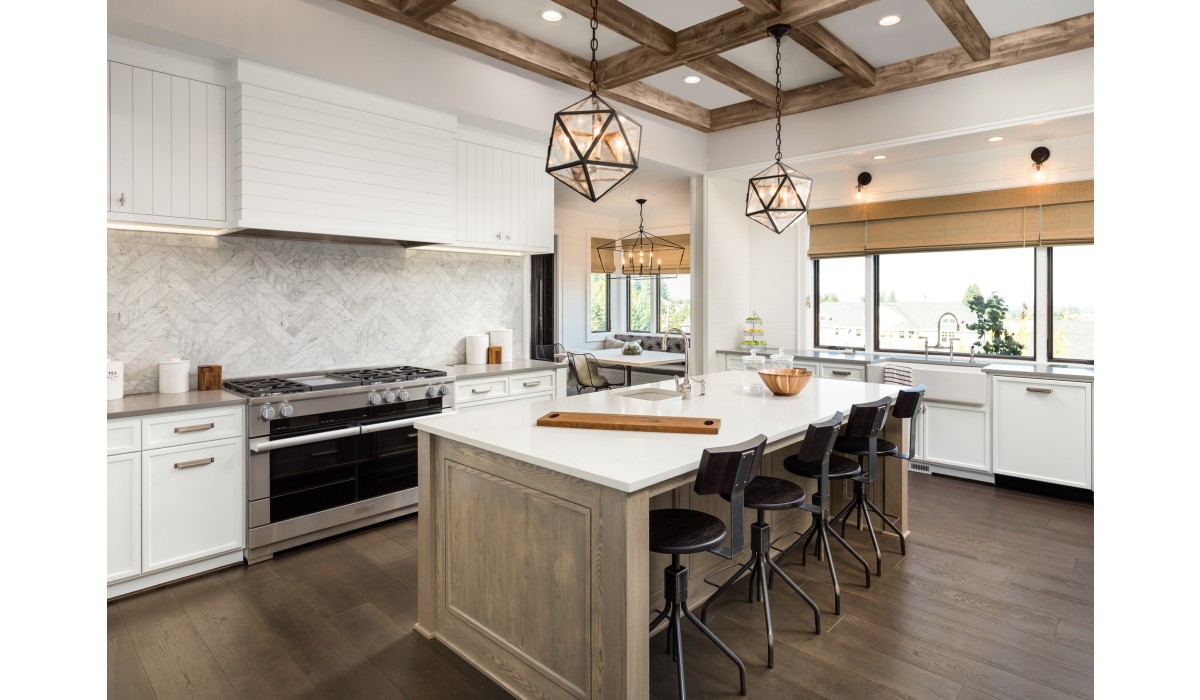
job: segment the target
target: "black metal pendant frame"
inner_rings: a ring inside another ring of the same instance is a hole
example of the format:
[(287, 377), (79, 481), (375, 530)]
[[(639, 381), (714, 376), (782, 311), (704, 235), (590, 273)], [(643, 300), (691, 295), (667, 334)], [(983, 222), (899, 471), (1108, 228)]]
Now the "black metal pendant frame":
[[(548, 146), (546, 172), (552, 176), (554, 172), (582, 166), (587, 188), (587, 192), (581, 191), (559, 178), (555, 178), (594, 202), (613, 190), (626, 180), (638, 168), (641, 124), (618, 110), (596, 93), (592, 93), (586, 98), (554, 114), (554, 125)], [(607, 114), (598, 133), (605, 134), (614, 121), (630, 154), (630, 162), (620, 162), (591, 159), (592, 155), (602, 142), (602, 138), (594, 138), (586, 151), (581, 150), (573, 137), (564, 117), (594, 115)], [(624, 169), (628, 171), (623, 177), (605, 191), (597, 195), (592, 179), (592, 166), (598, 166)], [(578, 159), (554, 166), (548, 165), (553, 154), (555, 128), (560, 128)], [(630, 140), (624, 121), (630, 122), (638, 128), (639, 144), (635, 145)], [(594, 100), (602, 105), (605, 109), (590, 109), (574, 110), (570, 108), (589, 100)]]
[[(677, 277), (682, 267), (685, 249), (680, 245), (645, 231), (643, 219), (638, 231), (595, 248), (603, 272), (618, 279), (672, 279)], [(639, 265), (635, 272), (626, 272), (629, 268), (623, 266), (619, 271), (613, 261), (619, 251), (623, 255), (625, 250), (642, 251), (649, 251), (651, 265)], [(657, 273), (652, 263), (656, 255), (661, 257), (669, 256), (674, 265), (667, 265), (668, 270), (674, 270), (676, 274), (662, 274), (663, 264), (659, 264)], [(638, 198), (639, 212), (647, 200)]]

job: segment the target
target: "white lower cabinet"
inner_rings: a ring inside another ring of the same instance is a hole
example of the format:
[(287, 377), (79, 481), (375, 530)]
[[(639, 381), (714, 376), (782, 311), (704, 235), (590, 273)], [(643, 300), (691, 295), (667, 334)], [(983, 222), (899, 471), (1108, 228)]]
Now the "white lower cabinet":
[(107, 487), (107, 581), (111, 583), (135, 576), (141, 572), (141, 453), (133, 452), (108, 456)]
[(990, 472), (988, 417), (987, 408), (934, 402), (923, 402), (924, 411), (921, 415), (919, 453), (921, 462), (979, 472)]
[(565, 368), (554, 371), (538, 371), (493, 377), (485, 377), (455, 381), (455, 408), (460, 411), (502, 403), (529, 402), (555, 398), (565, 395)]
[(995, 376), (993, 380), (993, 461), (994, 473), (1092, 490), (1092, 384), (1085, 382), (1058, 381)]
[[(109, 451), (123, 448), (124, 452), (108, 455), (107, 490), (107, 577), (109, 598), (241, 561), (246, 529), (245, 408), (241, 405), (156, 415), (109, 421)], [(161, 432), (169, 446), (140, 451), (153, 439), (142, 440), (143, 433), (153, 436)], [(222, 439), (205, 439), (215, 433), (223, 435)]]
[(246, 501), (244, 493), (243, 441), (237, 438), (144, 452), (142, 462), (143, 571), (150, 572), (241, 548), (245, 532), (243, 518)]

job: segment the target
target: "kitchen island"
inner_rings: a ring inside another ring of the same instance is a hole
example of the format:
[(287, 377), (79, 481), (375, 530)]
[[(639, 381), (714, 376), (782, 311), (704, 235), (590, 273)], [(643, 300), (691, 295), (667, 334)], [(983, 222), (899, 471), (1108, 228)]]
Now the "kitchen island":
[[(816, 483), (788, 475), (781, 466), (810, 425), (857, 404), (896, 394), (899, 386), (816, 378), (795, 398), (744, 391), (738, 371), (707, 375), (707, 395), (646, 401), (625, 396), (653, 386), (670, 389), (670, 382), (421, 420), (415, 425), (419, 432), (419, 632), (441, 641), (518, 697), (648, 698), (650, 609), (662, 606), (664, 569), (670, 558), (648, 552), (648, 512), (654, 508), (679, 507), (700, 509), (729, 520), (729, 504), (717, 497), (699, 497), (690, 490), (703, 448), (734, 444), (764, 433), (768, 441), (763, 473), (796, 479), (812, 494)], [(720, 418), (717, 435), (628, 432), (539, 427), (536, 419), (554, 410), (564, 411)], [(887, 459), (873, 498), (906, 531), (907, 471), (899, 461)], [(699, 605), (714, 590), (700, 579), (729, 561), (709, 552), (683, 558), (691, 573), (691, 604)], [(776, 536), (808, 527), (809, 514), (798, 510), (771, 514)], [(907, 449), (904, 427), (889, 419), (888, 438)], [(848, 495), (835, 487), (830, 508)], [(851, 586), (857, 575), (847, 572), (842, 578)]]

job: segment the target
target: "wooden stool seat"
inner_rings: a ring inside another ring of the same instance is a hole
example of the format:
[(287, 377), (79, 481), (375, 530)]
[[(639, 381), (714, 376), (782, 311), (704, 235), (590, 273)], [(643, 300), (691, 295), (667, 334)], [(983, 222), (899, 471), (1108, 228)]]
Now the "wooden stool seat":
[[(779, 478), (758, 476), (747, 485), (744, 496), (744, 506), (749, 509), (760, 510), (786, 510), (794, 508), (805, 502), (807, 497), (806, 493), (802, 487), (791, 481)], [(723, 495), (724, 499), (729, 500), (729, 496)]]
[[(859, 456), (866, 456), (870, 455), (869, 438), (863, 437), (839, 436), (835, 443), (834, 450), (844, 453)], [(899, 450), (896, 444), (878, 437), (876, 455), (881, 456), (890, 456), (898, 454)]]
[(720, 544), (727, 534), (727, 528), (721, 519), (704, 512), (687, 509), (656, 509), (649, 512), (649, 538), (651, 551), (664, 554), (691, 554), (710, 550)]
[[(856, 461), (837, 455), (830, 455), (828, 476), (829, 480), (847, 479), (857, 476), (862, 473), (862, 468)], [(822, 472), (822, 463), (818, 461), (802, 461), (798, 455), (791, 455), (784, 460), (784, 467), (790, 472), (799, 476), (816, 479), (820, 477)]]

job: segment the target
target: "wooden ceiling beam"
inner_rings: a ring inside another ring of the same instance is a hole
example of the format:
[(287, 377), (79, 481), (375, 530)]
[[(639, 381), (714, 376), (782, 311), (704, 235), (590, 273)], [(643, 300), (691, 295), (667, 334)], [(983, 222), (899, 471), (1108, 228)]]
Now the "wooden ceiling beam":
[(764, 17), (772, 17), (779, 14), (781, 4), (780, 0), (739, 0), (745, 8), (758, 15)]
[(767, 27), (779, 23), (788, 24), (795, 28), (825, 19), (868, 3), (874, 0), (781, 0), (781, 12), (773, 17), (763, 17), (748, 9), (735, 10), (676, 32), (676, 51), (670, 55), (661, 55), (643, 45), (609, 57), (600, 62), (600, 74), (601, 84), (611, 88), (663, 72), (704, 57), (716, 55), (767, 37)]
[[(947, 80), (1094, 47), (1094, 12), (991, 39), (989, 59), (974, 61), (963, 48), (955, 48), (877, 68), (875, 85), (864, 87), (845, 77), (787, 91), (784, 96), (783, 114), (790, 115)], [(711, 110), (711, 129), (717, 131), (766, 120), (774, 117), (774, 110), (752, 100)]]
[[(587, 60), (498, 23), (451, 5), (423, 21), (405, 15), (398, 5), (388, 0), (338, 0), (344, 3), (452, 43), (586, 91), (591, 76)], [(703, 132), (708, 132), (710, 110), (647, 85), (635, 83), (599, 92), (622, 103)]]
[(688, 62), (687, 66), (760, 103), (774, 107), (776, 95), (775, 85), (764, 80), (728, 60), (718, 56), (710, 56)]
[(852, 49), (818, 23), (812, 23), (792, 30), (789, 35), (794, 41), (857, 84), (865, 86), (874, 85), (876, 80), (875, 68)]
[(991, 39), (967, 4), (966, 0), (927, 0), (929, 5), (974, 61), (981, 61), (990, 58)]
[(400, 0), (401, 12), (405, 15), (417, 20), (424, 20), (451, 5), (456, 0)]
[[(598, 4), (597, 15), (599, 24), (627, 38), (652, 49), (661, 54), (670, 54), (676, 50), (676, 36), (674, 31), (624, 4), (613, 0), (606, 0)], [(589, 20), (591, 16), (590, 0), (551, 0), (557, 4)]]

